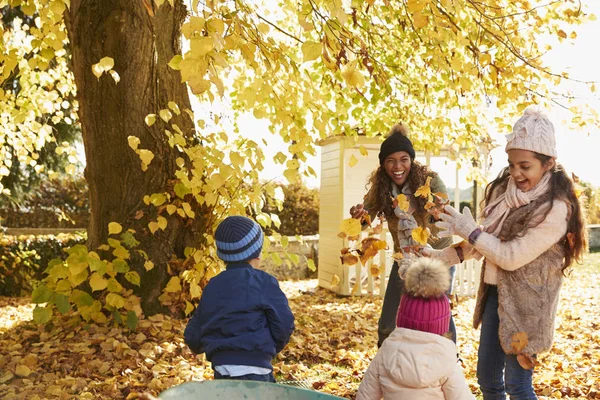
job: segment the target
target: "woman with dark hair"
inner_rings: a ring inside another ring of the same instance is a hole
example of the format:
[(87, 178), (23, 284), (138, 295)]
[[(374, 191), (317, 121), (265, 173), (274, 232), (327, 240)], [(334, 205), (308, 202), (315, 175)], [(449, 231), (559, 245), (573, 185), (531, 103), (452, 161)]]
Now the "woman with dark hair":
[[(385, 217), (394, 242), (394, 253), (402, 252), (402, 247), (416, 245), (411, 236), (412, 230), (417, 227), (427, 227), (432, 232), (428, 243), (435, 249), (443, 249), (452, 243), (452, 238), (437, 239), (436, 234), (440, 230), (433, 225), (439, 218), (440, 209), (436, 207), (425, 209), (427, 198), (414, 196), (415, 192), (429, 180), (432, 193), (446, 193), (446, 187), (437, 174), (415, 160), (415, 152), (404, 125), (396, 124), (382, 144), (379, 155), (380, 165), (372, 174), (367, 185), (368, 190), (363, 203), (351, 207), (350, 213), (353, 218), (362, 219), (368, 213), (372, 220), (379, 216)], [(379, 347), (395, 328), (395, 320), (401, 296), (405, 292), (403, 280), (399, 277), (399, 262), (394, 262), (388, 282), (378, 328), (378, 343)], [(394, 200), (400, 194), (404, 194), (410, 203), (407, 212), (394, 205)], [(456, 342), (456, 329), (452, 318), (449, 324), (453, 342)], [(451, 281), (456, 267), (450, 267)], [(451, 291), (452, 282), (448, 282), (448, 295)]]

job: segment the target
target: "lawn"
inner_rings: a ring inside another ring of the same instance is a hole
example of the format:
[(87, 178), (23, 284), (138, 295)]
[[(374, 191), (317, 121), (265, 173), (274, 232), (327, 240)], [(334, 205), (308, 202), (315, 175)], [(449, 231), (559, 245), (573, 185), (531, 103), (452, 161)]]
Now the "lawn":
[[(68, 317), (56, 322), (54, 326), (39, 327), (30, 322), (33, 307), (27, 298), (0, 298), (0, 399), (84, 399), (113, 398), (136, 399), (145, 391), (155, 395), (170, 386), (193, 379), (212, 379), (212, 371), (203, 356), (193, 356), (182, 341), (185, 322), (158, 315), (140, 322), (137, 331), (129, 332), (117, 327), (83, 326)], [(282, 282), (282, 286), (289, 297), (297, 328), (289, 345), (273, 364), (279, 381), (294, 381), (299, 385), (353, 399), (363, 374), (376, 351), (376, 327), (382, 300), (372, 297), (338, 297), (327, 291), (316, 287), (316, 280)], [(534, 378), (537, 395), (552, 398), (600, 398), (600, 323), (599, 319), (600, 289), (600, 253), (588, 255), (583, 266), (577, 266), (563, 286), (554, 346), (551, 352), (540, 355)], [(475, 375), (478, 332), (469, 327), (475, 299), (461, 298), (453, 311), (458, 329), (458, 347), (466, 375), (474, 394), (478, 393)]]

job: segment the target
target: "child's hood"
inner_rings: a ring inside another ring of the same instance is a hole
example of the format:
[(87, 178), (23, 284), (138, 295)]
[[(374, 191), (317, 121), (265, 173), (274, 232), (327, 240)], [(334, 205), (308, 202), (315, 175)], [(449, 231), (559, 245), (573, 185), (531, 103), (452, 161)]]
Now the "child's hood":
[(396, 328), (392, 334), (385, 340), (380, 350), (383, 354), (382, 362), (384, 369), (394, 383), (402, 387), (419, 388), (440, 386), (449, 375), (457, 362), (457, 353), (455, 344), (449, 339), (439, 335), (402, 328)]

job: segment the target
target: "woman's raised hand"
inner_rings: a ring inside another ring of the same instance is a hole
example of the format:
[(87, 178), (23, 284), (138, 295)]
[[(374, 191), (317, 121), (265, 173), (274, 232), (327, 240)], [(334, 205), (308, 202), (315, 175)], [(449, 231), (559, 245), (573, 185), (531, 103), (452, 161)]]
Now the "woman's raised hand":
[(353, 218), (361, 220), (364, 215), (368, 214), (368, 210), (364, 208), (363, 204), (358, 204), (356, 205), (351, 207), (350, 209), (350, 213), (352, 217)]

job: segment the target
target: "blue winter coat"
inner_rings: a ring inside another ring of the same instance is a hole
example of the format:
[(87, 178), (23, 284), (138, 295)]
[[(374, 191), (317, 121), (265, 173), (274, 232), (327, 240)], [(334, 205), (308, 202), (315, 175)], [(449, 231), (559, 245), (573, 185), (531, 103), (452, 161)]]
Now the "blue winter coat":
[(185, 342), (194, 353), (206, 353), (207, 359), (212, 362), (213, 367), (220, 365), (244, 365), (271, 368), (271, 359), (286, 346), (294, 329), (294, 318), (285, 295), (281, 290), (276, 279), (268, 273), (255, 269), (248, 263), (227, 264), (226, 270), (211, 279), (204, 290), (199, 304), (184, 333)]

